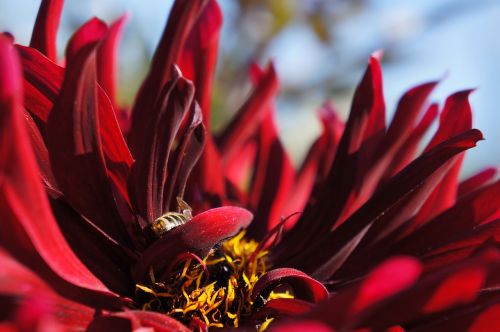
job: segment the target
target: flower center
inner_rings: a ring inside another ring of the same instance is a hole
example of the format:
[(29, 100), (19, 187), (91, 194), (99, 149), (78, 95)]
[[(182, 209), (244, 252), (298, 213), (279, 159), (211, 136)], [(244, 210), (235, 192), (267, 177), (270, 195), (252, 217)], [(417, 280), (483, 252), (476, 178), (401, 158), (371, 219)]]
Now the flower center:
[(193, 255), (188, 255), (175, 266), (163, 282), (156, 281), (152, 272), (150, 285), (136, 285), (137, 302), (141, 305), (143, 310), (151, 310), (165, 313), (183, 322), (188, 323), (194, 318), (202, 320), (209, 327), (238, 327), (242, 319), (249, 315), (268, 300), (280, 298), (293, 298), (292, 294), (287, 290), (279, 292), (271, 292), (267, 298), (262, 298), (252, 301), (251, 296), (253, 288), (261, 276), (265, 274), (269, 267), (267, 260), (268, 251), (260, 250), (257, 241), (244, 239), (245, 231), (228, 240), (202, 260)]

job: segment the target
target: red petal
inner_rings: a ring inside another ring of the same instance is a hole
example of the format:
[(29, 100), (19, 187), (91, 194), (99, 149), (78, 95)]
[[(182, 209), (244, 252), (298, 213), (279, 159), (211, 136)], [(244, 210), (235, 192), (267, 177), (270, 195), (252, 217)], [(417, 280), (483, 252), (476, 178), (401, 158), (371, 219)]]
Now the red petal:
[[(380, 65), (376, 56), (371, 56), (368, 67), (361, 82), (356, 90), (352, 105), (350, 114), (337, 150), (333, 164), (325, 180), (317, 191), (316, 202), (307, 206), (302, 216), (294, 227), (284, 239), (281, 246), (288, 248), (284, 254), (292, 256), (316, 234), (325, 234), (332, 229), (337, 221), (341, 212), (346, 206), (347, 201), (354, 185), (360, 161), (370, 159), (370, 151), (383, 133), (385, 125), (381, 123), (384, 107), (382, 92), (382, 79)], [(374, 128), (366, 130), (368, 123), (373, 124)], [(293, 242), (293, 247), (286, 243)], [(318, 205), (324, 209), (317, 209)]]
[[(0, 264), (2, 268), (0, 272), (0, 296), (8, 296), (15, 299), (10, 310), (17, 311), (16, 315), (17, 323), (20, 324), (27, 323), (26, 320), (30, 321), (48, 318), (54, 321), (60, 327), (64, 326), (67, 329), (85, 328), (92, 318), (94, 310), (90, 308), (68, 300), (56, 295), (47, 284), (32, 272), (17, 262), (6, 253), (0, 250)], [(26, 317), (27, 311), (32, 305), (41, 306), (42, 312), (38, 311), (35, 316)]]
[[(472, 310), (477, 304), (472, 302), (478, 295), (488, 277), (498, 276), (500, 257), (498, 252), (491, 252), (468, 259), (425, 276), (415, 283), (411, 288), (392, 297), (379, 306), (366, 310), (364, 314), (359, 316), (360, 322), (356, 326), (368, 326), (373, 329), (377, 330), (398, 324), (403, 326), (412, 322), (425, 322), (427, 318), (431, 318), (438, 313), (445, 314), (445, 310), (456, 308), (470, 303)], [(449, 319), (454, 319), (452, 314)]]
[(272, 229), (280, 222), (283, 215), (283, 209), (292, 189), (295, 173), (293, 166), (284, 148), (279, 139), (273, 117), (273, 113), (269, 111), (265, 116), (260, 126), (258, 141), (258, 148), (252, 180), (248, 200), (248, 206), (255, 214), (255, 222), (251, 224), (248, 230), (249, 236), (256, 239), (262, 239), (268, 231)]
[(202, 153), (205, 144), (206, 132), (202, 120), (202, 112), (195, 101), (191, 106), (189, 113), (189, 117), (187, 120), (187, 124), (178, 135), (180, 137), (178, 146), (174, 152), (168, 166), (169, 170), (168, 176), (165, 182), (170, 185), (164, 187), (163, 202), (163, 211), (174, 210), (177, 205), (177, 197), (183, 197), (187, 182), (192, 170)]
[(144, 225), (153, 221), (167, 211), (163, 211), (163, 197), (165, 186), (174, 186), (174, 183), (166, 183), (167, 178), (168, 164), (173, 143), (182, 121), (189, 110), (193, 99), (194, 91), (193, 85), (182, 77), (178, 69), (174, 67), (175, 76), (164, 88), (155, 108), (157, 112), (148, 121), (148, 131), (142, 139), (143, 144), (141, 152), (135, 155), (136, 161), (133, 165), (129, 179), (129, 186), (134, 206), (137, 213), (142, 216)]
[(123, 27), (129, 16), (124, 15), (112, 24), (102, 40), (97, 52), (97, 68), (98, 82), (105, 92), (111, 101), (113, 107), (117, 112), (118, 106), (116, 97), (118, 56), (117, 55), (118, 43), (122, 33)]
[[(64, 194), (65, 200), (69, 202), (75, 209), (88, 218), (118, 242), (127, 246), (130, 240), (127, 230), (118, 211), (110, 179), (108, 175), (101, 140), (98, 112), (102, 105), (98, 97), (98, 86), (96, 80), (95, 50), (90, 47), (82, 50), (69, 64), (59, 98), (50, 114), (47, 124), (47, 144), (54, 173), (59, 187)], [(112, 113), (111, 109), (107, 110)]]
[(260, 296), (266, 297), (277, 285), (286, 284), (292, 287), (294, 296), (296, 298), (312, 302), (313, 303), (317, 303), (328, 298), (328, 292), (322, 284), (301, 271), (288, 268), (281, 268), (277, 269), (274, 269), (268, 272), (260, 278), (254, 286), (251, 295), (253, 301)]
[(21, 56), (24, 79), (24, 91), (25, 89), (24, 103), (26, 108), (33, 117), (43, 137), (45, 137), (46, 129), (46, 123), (54, 102), (59, 94), (61, 85), (63, 80), (64, 69), (53, 63), (44, 56), (34, 49), (27, 47), (15, 45)]
[(334, 328), (342, 329), (343, 326), (349, 326), (360, 312), (372, 307), (376, 307), (380, 303), (392, 296), (403, 291), (414, 284), (420, 275), (421, 267), (420, 263), (413, 258), (401, 256), (389, 259), (379, 265), (364, 279), (345, 289), (335, 292), (328, 301), (321, 304), (306, 317), (324, 322)]
[(459, 198), (464, 196), (478, 189), (489, 182), (495, 178), (499, 171), (495, 168), (487, 168), (482, 171), (461, 182), (459, 185), (457, 194)]
[(131, 331), (150, 330), (160, 332), (189, 332), (191, 330), (177, 320), (165, 314), (146, 311), (138, 311), (132, 310), (129, 311), (114, 313), (95, 318), (88, 328), (87, 332), (107, 332), (111, 330), (114, 331)]
[[(436, 133), (424, 152), (428, 151), (439, 143), (472, 128), (472, 119), (471, 108), (468, 100), (471, 90), (466, 90), (451, 95), (447, 100), (443, 111), (440, 118), (440, 125)], [(412, 226), (415, 228), (424, 223), (434, 216), (443, 211), (454, 204), (456, 199), (459, 172), (462, 164), (463, 156), (460, 156), (440, 183), (429, 197), (416, 216), (412, 221)]]
[(87, 46), (95, 43), (101, 40), (106, 34), (108, 30), (108, 25), (99, 19), (94, 17), (81, 26), (73, 35), (69, 41), (66, 50), (66, 61), (68, 65), (73, 59), (83, 48)]
[(171, 68), (177, 61), (194, 24), (202, 11), (208, 0), (191, 1), (177, 0), (174, 4), (169, 16), (168, 22), (154, 55), (149, 72), (141, 87), (136, 99), (132, 112), (131, 127), (128, 139), (131, 150), (135, 156), (144, 148), (143, 138), (149, 130), (148, 124), (150, 119), (154, 116), (154, 105), (160, 94), (165, 84), (171, 78)]
[(138, 282), (149, 279), (149, 268), (153, 266), (156, 273), (161, 274), (161, 270), (168, 266), (180, 254), (186, 252), (190, 252), (204, 258), (209, 252), (212, 247), (222, 241), (235, 235), (243, 228), (247, 227), (253, 217), (251, 213), (244, 209), (233, 207), (222, 207), (206, 211), (197, 215), (185, 224), (170, 231), (146, 249), (134, 269), (135, 278)]
[(0, 132), (3, 136), (0, 140), (0, 161), (0, 176), (1, 180), (0, 193), (2, 197), (0, 210), (3, 230), (0, 234), (0, 241), (3, 247), (24, 264), (41, 275), (49, 284), (69, 298), (75, 298), (83, 302), (92, 303), (99, 306), (104, 306), (114, 300), (107, 290), (86, 268), (71, 251), (52, 216), (45, 192), (41, 186), (39, 173), (22, 117), (21, 88), (21, 73), (18, 59), (11, 43), (0, 36), (0, 70), (3, 74), (0, 79)]
[(336, 331), (332, 329), (326, 325), (320, 322), (311, 320), (312, 321), (302, 320), (300, 321), (290, 322), (277, 325), (271, 324), (269, 332), (300, 332), (304, 331), (317, 332), (332, 332)]
[(223, 159), (226, 160), (232, 157), (238, 150), (256, 130), (262, 120), (265, 116), (266, 111), (269, 111), (269, 106), (276, 94), (279, 86), (278, 78), (272, 62), (266, 69), (258, 84), (250, 96), (234, 117), (221, 135), (219, 141), (219, 145)]
[(209, 131), (210, 125), (210, 105), (212, 93), (212, 84), (215, 72), (220, 29), (222, 25), (222, 13), (220, 8), (215, 0), (210, 0), (205, 7), (197, 21), (194, 25), (179, 58), (179, 65), (184, 76), (193, 81), (195, 88), (195, 99), (200, 105), (203, 113), (204, 125)]
[(491, 331), (491, 328), (495, 326), (500, 326), (500, 304), (496, 304), (485, 310), (477, 316), (473, 323), (469, 328), (469, 332), (486, 332)]
[[(457, 236), (469, 232), (477, 227), (490, 216), (500, 209), (500, 182), (496, 182), (464, 198), (458, 202), (454, 206), (433, 219), (420, 228), (416, 230), (405, 239), (399, 243), (395, 249), (399, 252), (417, 255), (422, 254), (427, 250), (432, 249), (449, 240)], [(441, 236), (446, 233), (446, 237)]]
[[(299, 256), (295, 258), (292, 266), (300, 268), (306, 271), (314, 271), (314, 275), (320, 279), (329, 277), (342, 265), (355, 247), (360, 238), (369, 227), (375, 227), (371, 239), (380, 238), (391, 232), (415, 210), (422, 202), (420, 195), (433, 188), (439, 179), (439, 172), (447, 169), (446, 164), (451, 158), (469, 148), (475, 146), (476, 142), (482, 138), (482, 134), (477, 130), (470, 130), (439, 145), (416, 160), (383, 187), (361, 208), (336, 230), (321, 237), (316, 236), (315, 243), (302, 250)], [(411, 198), (412, 204), (407, 203)], [(387, 220), (392, 220), (389, 225)], [(330, 203), (329, 208), (333, 208)], [(371, 224), (375, 223), (376, 227)]]
[(266, 302), (263, 308), (259, 309), (258, 316), (265, 318), (266, 316), (277, 317), (275, 316), (284, 317), (295, 317), (303, 315), (310, 311), (314, 308), (314, 305), (310, 302), (305, 301), (297, 299), (288, 299), (285, 298), (281, 299), (276, 299)]
[(431, 82), (416, 87), (408, 91), (401, 99), (399, 103), (393, 120), (385, 136), (380, 140), (380, 144), (374, 148), (378, 152), (375, 152), (371, 162), (361, 161), (362, 165), (362, 169), (356, 177), (357, 179), (353, 192), (354, 197), (351, 198), (347, 208), (343, 210), (340, 223), (344, 220), (369, 199), (379, 184), (382, 177), (399, 149), (412, 132), (416, 119), (423, 107), (428, 97), (438, 82)]
[(438, 110), (439, 108), (437, 104), (431, 104), (417, 126), (412, 131), (410, 135), (396, 153), (391, 163), (388, 167), (383, 177), (385, 179), (389, 179), (398, 173), (414, 159), (421, 140), (434, 121), (438, 114)]
[(31, 39), (30, 43), (30, 47), (36, 48), (54, 62), (57, 62), (57, 58), (56, 37), (64, 0), (42, 0), (38, 13)]

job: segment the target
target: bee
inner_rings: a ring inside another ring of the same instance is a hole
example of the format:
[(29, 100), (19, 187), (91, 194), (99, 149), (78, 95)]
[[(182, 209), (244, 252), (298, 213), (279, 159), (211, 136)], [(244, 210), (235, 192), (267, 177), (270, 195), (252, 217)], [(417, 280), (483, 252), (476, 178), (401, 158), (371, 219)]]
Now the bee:
[(192, 209), (181, 197), (177, 197), (178, 210), (179, 212), (168, 212), (158, 218), (149, 226), (151, 230), (158, 239), (173, 229), (184, 224), (192, 219)]

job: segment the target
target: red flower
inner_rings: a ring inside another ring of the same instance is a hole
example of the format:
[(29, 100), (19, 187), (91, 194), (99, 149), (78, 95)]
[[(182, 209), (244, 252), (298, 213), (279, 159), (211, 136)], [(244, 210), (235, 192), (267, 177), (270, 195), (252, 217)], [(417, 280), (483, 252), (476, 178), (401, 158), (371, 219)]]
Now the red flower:
[[(483, 137), (472, 125), (467, 90), (448, 97), (441, 114), (439, 128), (424, 151), (415, 159), (418, 144), (438, 113), (438, 106), (425, 104), (436, 82), (416, 87), (404, 95), (390, 124), (386, 129), (379, 55), (371, 56), (367, 70), (355, 95), (349, 119), (344, 125), (327, 105), (319, 112), (324, 128), (299, 170), (295, 172), (280, 142), (273, 121), (272, 102), (279, 86), (272, 64), (264, 70), (252, 66), (251, 76), (256, 88), (223, 133), (214, 138), (209, 130), (211, 84), (216, 60), (221, 14), (216, 1), (176, 1), (148, 74), (128, 118), (115, 101), (115, 49), (124, 18), (109, 26), (94, 18), (73, 34), (66, 51), (66, 69), (56, 65), (55, 36), (62, 7), (62, 0), (42, 1), (30, 47), (14, 46), (8, 38), (0, 35), (0, 185), (1, 248), (0, 294), (4, 320), (22, 329), (45, 329), (134, 330), (143, 326), (166, 331), (213, 326), (290, 329), (290, 324), (308, 330), (464, 330), (486, 331), (498, 318), (500, 255), (497, 250), (500, 183), (495, 180), (496, 172), (490, 169), (460, 184), (457, 179), (463, 153)], [(250, 177), (250, 186), (241, 185), (243, 179)], [(115, 117), (119, 116), (126, 141)]]

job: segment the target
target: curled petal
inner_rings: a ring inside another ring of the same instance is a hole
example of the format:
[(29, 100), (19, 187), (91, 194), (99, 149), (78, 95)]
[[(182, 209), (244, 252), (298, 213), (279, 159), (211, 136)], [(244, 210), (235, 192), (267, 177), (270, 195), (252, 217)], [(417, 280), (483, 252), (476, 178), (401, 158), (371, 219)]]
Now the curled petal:
[(254, 300), (261, 295), (265, 298), (267, 293), (271, 292), (274, 287), (280, 284), (286, 284), (292, 287), (295, 297), (315, 303), (324, 300), (328, 298), (328, 292), (324, 286), (319, 282), (310, 277), (306, 274), (298, 270), (287, 268), (278, 268), (270, 271), (263, 275), (255, 285), (251, 294), (252, 300)]
[(136, 281), (140, 282), (149, 279), (148, 273), (151, 266), (158, 275), (175, 260), (178, 255), (187, 252), (191, 252), (201, 257), (205, 257), (214, 246), (222, 241), (235, 235), (243, 228), (247, 227), (253, 217), (251, 213), (245, 209), (234, 207), (222, 207), (209, 210), (199, 214), (186, 223), (168, 232), (161, 238), (152, 244), (143, 254), (140, 258), (134, 269), (134, 274)]

